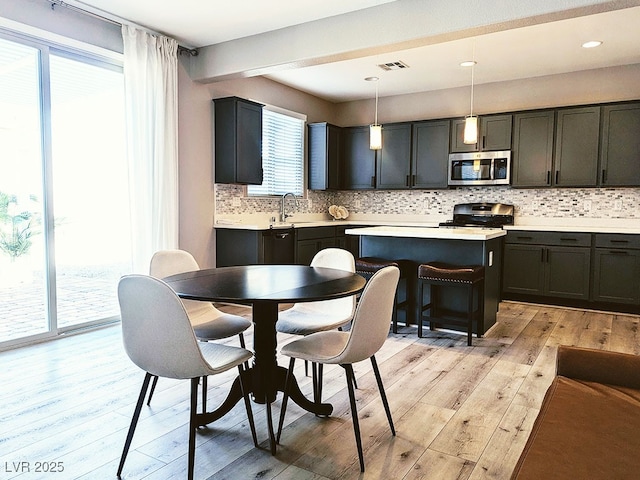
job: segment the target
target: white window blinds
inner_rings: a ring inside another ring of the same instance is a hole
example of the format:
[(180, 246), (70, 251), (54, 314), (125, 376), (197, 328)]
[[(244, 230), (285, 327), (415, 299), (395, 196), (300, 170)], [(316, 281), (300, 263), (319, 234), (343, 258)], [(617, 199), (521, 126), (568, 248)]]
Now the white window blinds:
[(262, 160), (263, 170), (263, 185), (247, 185), (247, 193), (251, 196), (259, 196), (282, 195), (290, 191), (299, 196), (303, 195), (304, 185), (304, 119), (263, 108)]

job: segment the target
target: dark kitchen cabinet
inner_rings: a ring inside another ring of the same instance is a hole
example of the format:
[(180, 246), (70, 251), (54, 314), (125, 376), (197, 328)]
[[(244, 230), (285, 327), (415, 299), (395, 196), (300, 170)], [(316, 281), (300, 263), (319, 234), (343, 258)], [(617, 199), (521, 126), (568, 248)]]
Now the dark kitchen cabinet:
[(513, 149), (512, 154), (512, 186), (517, 187), (542, 187), (551, 185), (551, 174), (553, 166), (553, 153), (555, 122), (555, 113), (552, 109), (547, 111), (539, 111), (519, 113), (514, 115)]
[(296, 244), (295, 263), (302, 265), (309, 265), (316, 253), (325, 248), (336, 247), (338, 246), (336, 239), (336, 227), (330, 226), (324, 226), (320, 227), (306, 227), (296, 229)]
[(381, 189), (404, 189), (409, 188), (411, 180), (411, 135), (412, 129), (410, 123), (403, 123), (399, 124), (391, 124), (383, 126), (383, 132), (382, 149), (376, 152), (377, 175), (376, 178), (376, 188)]
[(311, 190), (337, 190), (341, 188), (340, 176), (341, 160), (341, 146), (342, 129), (334, 125), (324, 122), (320, 123), (313, 123), (308, 125), (308, 188)]
[(512, 122), (513, 118), (511, 114), (503, 114), (499, 115), (491, 115), (479, 117), (478, 143), (472, 144), (465, 144), (463, 140), (465, 119), (455, 119), (451, 121), (451, 153), (482, 151), (493, 151), (510, 150), (512, 141)]
[(595, 234), (593, 286), (592, 298), (594, 301), (640, 305), (640, 235), (610, 234)]
[(252, 184), (261, 185), (263, 180), (262, 167), (262, 105), (254, 102), (235, 97), (214, 99), (214, 133), (215, 183)]
[[(342, 150), (343, 160), (342, 164), (343, 182), (342, 188), (351, 190), (368, 189), (372, 189), (376, 187), (376, 151), (369, 148), (369, 126), (364, 127), (347, 127), (342, 130), (342, 134), (343, 148)], [(383, 145), (385, 141), (385, 131), (383, 127)]]
[(293, 227), (285, 229), (253, 230), (231, 229), (216, 229), (216, 267), (259, 264), (294, 264), (295, 238)]
[(582, 108), (561, 109), (557, 111), (555, 150), (555, 168), (552, 181), (554, 186), (571, 187), (596, 186), (598, 179), (598, 163), (600, 120), (600, 107), (584, 107)]
[(590, 292), (591, 235), (580, 233), (536, 232), (519, 231), (508, 233), (504, 251), (503, 278), (503, 292), (510, 293), (588, 300)]
[(447, 188), (447, 167), (449, 148), (450, 121), (442, 121), (427, 121), (414, 123), (412, 127), (412, 146), (410, 187), (415, 188), (434, 189)]
[(606, 106), (602, 107), (602, 119), (600, 165), (600, 185), (605, 186), (640, 186), (640, 103), (625, 104)]

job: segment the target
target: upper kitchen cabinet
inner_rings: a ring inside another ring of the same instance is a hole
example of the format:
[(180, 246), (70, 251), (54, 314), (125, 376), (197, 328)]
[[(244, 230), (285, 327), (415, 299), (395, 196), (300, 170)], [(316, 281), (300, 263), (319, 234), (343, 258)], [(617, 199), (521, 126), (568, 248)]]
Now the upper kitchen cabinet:
[(261, 185), (263, 180), (262, 163), (262, 105), (236, 97), (214, 99), (214, 109), (215, 183), (252, 184)]
[(554, 186), (573, 187), (596, 186), (598, 179), (598, 157), (600, 122), (600, 106), (579, 108), (561, 109), (557, 111), (555, 154), (555, 170), (552, 181)]
[[(369, 148), (369, 126), (363, 127), (347, 127), (342, 130), (343, 158), (344, 160), (341, 171), (344, 174), (342, 188), (355, 190), (362, 189), (372, 189), (376, 187), (376, 151)], [(385, 131), (383, 128), (383, 145), (385, 141)]]
[(542, 187), (551, 185), (551, 174), (553, 166), (553, 147), (555, 124), (555, 113), (552, 109), (548, 111), (539, 111), (514, 114), (514, 121), (512, 167), (512, 185), (516, 187)]
[(640, 186), (640, 103), (603, 106), (602, 112), (600, 184), (604, 186)]
[(390, 124), (383, 126), (382, 143), (382, 149), (377, 152), (377, 167), (376, 188), (381, 189), (404, 189), (409, 188), (411, 181), (411, 133), (412, 131), (410, 123), (401, 123), (399, 124)]
[(412, 127), (412, 154), (410, 186), (414, 188), (436, 189), (448, 187), (447, 180), (447, 166), (449, 147), (450, 121), (443, 120), (441, 121), (427, 121), (414, 123)]
[(308, 188), (311, 190), (337, 190), (341, 188), (340, 178), (341, 138), (342, 137), (341, 128), (324, 122), (319, 123), (313, 123), (308, 125)]
[(465, 119), (456, 119), (451, 121), (451, 153), (482, 151), (498, 151), (511, 149), (512, 121), (512, 114), (502, 114), (479, 117), (479, 128), (478, 143), (472, 144), (465, 144), (463, 140)]

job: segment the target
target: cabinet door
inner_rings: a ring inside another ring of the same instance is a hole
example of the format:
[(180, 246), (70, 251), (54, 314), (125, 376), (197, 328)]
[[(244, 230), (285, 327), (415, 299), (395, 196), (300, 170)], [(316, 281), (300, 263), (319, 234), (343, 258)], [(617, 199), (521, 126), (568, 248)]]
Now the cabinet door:
[(262, 105), (235, 97), (214, 100), (215, 116), (214, 120), (215, 170), (215, 183), (262, 184), (263, 179), (262, 166)]
[(553, 182), (557, 186), (595, 186), (598, 178), (598, 158), (600, 111), (600, 107), (587, 107), (581, 108), (558, 110), (557, 117), (555, 155), (555, 170)]
[(446, 121), (427, 121), (413, 124), (412, 170), (411, 184), (412, 188), (426, 188), (430, 189), (447, 188), (447, 167), (449, 148), (449, 139), (450, 123)]
[(545, 251), (543, 246), (533, 245), (506, 244), (504, 248), (503, 283), (503, 291), (513, 293), (535, 295), (539, 295), (543, 294), (544, 286), (544, 265), (543, 261)]
[(339, 175), (341, 146), (341, 128), (324, 122), (323, 123), (308, 124), (308, 185), (310, 190), (337, 190), (341, 188)]
[(478, 143), (470, 144), (465, 144), (463, 140), (464, 136), (465, 118), (461, 119), (457, 119), (451, 120), (450, 133), (450, 149), (451, 153), (473, 152), (478, 151)]
[(514, 115), (513, 156), (513, 169), (512, 185), (524, 187), (541, 186), (550, 186), (553, 156), (553, 145), (555, 118), (555, 111), (540, 111), (538, 112), (527, 112)]
[(512, 141), (512, 115), (497, 115), (493, 116), (480, 117), (480, 142), (479, 149), (485, 151), (493, 151), (510, 150)]
[(343, 129), (342, 133), (343, 145), (343, 166), (342, 170), (343, 178), (343, 188), (348, 189), (370, 189), (375, 188), (375, 162), (376, 158), (375, 151), (369, 148), (369, 127), (350, 127)]
[(594, 272), (593, 299), (595, 301), (633, 304), (640, 305), (640, 250), (612, 249), (604, 249), (596, 248), (594, 252)]
[(328, 248), (336, 246), (335, 237), (330, 238), (303, 240), (298, 240), (296, 247), (296, 264), (303, 265), (309, 265), (316, 253), (325, 248)]
[(555, 247), (551, 246), (546, 248), (545, 289), (544, 294), (549, 296), (588, 300), (589, 296), (590, 274), (590, 248), (578, 247), (579, 248), (565, 247)]
[(383, 127), (383, 134), (382, 149), (378, 152), (377, 165), (377, 177), (376, 188), (381, 189), (404, 189), (409, 188), (410, 184), (411, 137), (411, 124), (407, 123), (397, 124), (387, 125)]
[(602, 108), (603, 122), (601, 136), (601, 165), (600, 184), (604, 186), (640, 186), (640, 103), (613, 106), (606, 106)]

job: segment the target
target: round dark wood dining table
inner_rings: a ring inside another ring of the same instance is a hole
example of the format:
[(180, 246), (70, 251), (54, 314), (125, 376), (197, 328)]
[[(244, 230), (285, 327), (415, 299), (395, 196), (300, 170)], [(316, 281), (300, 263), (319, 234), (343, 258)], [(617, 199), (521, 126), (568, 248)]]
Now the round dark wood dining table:
[[(201, 301), (238, 303), (251, 305), (254, 330), (254, 361), (246, 376), (236, 378), (226, 399), (216, 410), (205, 414), (203, 424), (210, 423), (226, 414), (242, 397), (242, 389), (250, 391), (255, 402), (266, 404), (271, 453), (275, 453), (275, 443), (270, 405), (276, 398), (278, 391), (284, 391), (287, 370), (277, 364), (277, 344), (275, 324), (278, 318), (278, 305), (282, 303), (293, 303), (332, 299), (353, 295), (361, 291), (365, 284), (365, 279), (359, 275), (342, 270), (295, 265), (249, 265), (206, 269), (169, 276), (163, 280), (182, 298)], [(303, 395), (295, 381), (290, 388), (290, 398), (307, 411), (320, 415), (330, 415), (333, 408), (331, 404), (311, 402)]]

